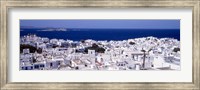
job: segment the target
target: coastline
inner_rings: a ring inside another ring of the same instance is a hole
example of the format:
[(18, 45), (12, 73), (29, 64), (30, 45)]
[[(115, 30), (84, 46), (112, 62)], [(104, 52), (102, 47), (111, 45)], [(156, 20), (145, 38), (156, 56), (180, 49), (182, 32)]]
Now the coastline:
[(76, 30), (58, 31), (38, 31), (24, 30), (20, 32), (20, 35), (21, 37), (28, 34), (36, 34), (38, 36), (42, 37), (46, 37), (50, 39), (56, 38), (57, 39), (62, 39), (66, 40), (67, 39), (75, 41), (86, 40), (86, 39), (101, 40), (109, 40), (107, 41), (113, 40), (117, 41), (118, 40), (126, 40), (131, 38), (134, 39), (134, 38), (147, 37), (151, 36), (159, 38), (171, 38), (178, 39), (180, 42), (180, 30)]

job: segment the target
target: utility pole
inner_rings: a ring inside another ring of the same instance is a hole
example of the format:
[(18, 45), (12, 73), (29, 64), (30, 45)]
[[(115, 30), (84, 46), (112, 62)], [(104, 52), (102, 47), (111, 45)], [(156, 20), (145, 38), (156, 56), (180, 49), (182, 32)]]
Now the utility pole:
[[(146, 54), (146, 50), (142, 49), (141, 51), (142, 51), (144, 55), (143, 59), (143, 63), (142, 66), (144, 70), (145, 67), (145, 62)], [(149, 53), (152, 49), (149, 49), (148, 52)]]

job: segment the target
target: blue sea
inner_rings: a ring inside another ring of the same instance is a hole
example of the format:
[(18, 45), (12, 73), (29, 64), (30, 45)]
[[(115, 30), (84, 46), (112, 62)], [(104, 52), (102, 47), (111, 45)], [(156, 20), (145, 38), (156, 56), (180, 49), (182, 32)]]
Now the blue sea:
[(42, 29), (21, 29), (20, 34), (20, 36), (22, 36), (30, 34), (36, 34), (37, 36), (50, 38), (51, 39), (55, 38), (58, 39), (67, 39), (77, 41), (88, 39), (99, 40), (109, 40), (107, 41), (114, 40), (124, 40), (136, 38), (146, 37), (151, 36), (159, 38), (172, 38), (180, 40), (180, 30), (178, 29), (159, 29), (160, 30), (156, 29), (155, 30), (151, 29), (81, 29), (73, 30), (75, 29), (70, 30), (70, 29), (66, 31), (38, 31)]

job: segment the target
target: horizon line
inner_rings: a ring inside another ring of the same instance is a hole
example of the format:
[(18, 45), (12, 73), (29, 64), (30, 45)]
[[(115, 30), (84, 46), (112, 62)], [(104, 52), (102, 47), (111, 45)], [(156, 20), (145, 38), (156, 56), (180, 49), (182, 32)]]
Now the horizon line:
[(71, 29), (181, 29), (179, 28), (73, 28), (69, 27), (71, 28), (63, 27), (43, 27), (29, 26), (20, 26), (20, 28), (58, 28)]

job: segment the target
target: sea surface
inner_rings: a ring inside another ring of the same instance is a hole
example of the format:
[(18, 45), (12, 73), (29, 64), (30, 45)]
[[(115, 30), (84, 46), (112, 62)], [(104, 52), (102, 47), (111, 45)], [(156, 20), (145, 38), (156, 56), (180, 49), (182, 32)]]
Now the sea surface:
[(146, 37), (151, 36), (159, 38), (172, 38), (180, 40), (180, 29), (158, 29), (160, 30), (156, 29), (155, 30), (153, 29), (70, 29), (72, 30), (68, 29), (67, 31), (39, 31), (43, 29), (36, 28), (38, 29), (25, 29), (21, 28), (20, 31), (20, 36), (22, 36), (30, 34), (35, 34), (40, 37), (46, 37), (52, 39), (56, 38), (57, 39), (67, 39), (77, 41), (89, 39), (98, 40), (109, 40), (107, 41), (114, 40), (124, 40), (136, 38)]

